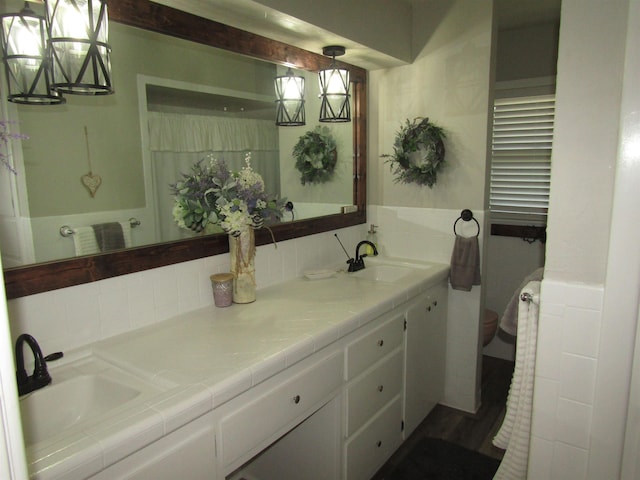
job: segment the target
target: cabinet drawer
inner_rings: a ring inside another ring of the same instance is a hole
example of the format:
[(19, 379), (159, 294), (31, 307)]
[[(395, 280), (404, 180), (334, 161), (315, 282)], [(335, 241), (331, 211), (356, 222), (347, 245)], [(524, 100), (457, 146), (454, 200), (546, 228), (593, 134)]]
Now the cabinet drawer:
[[(341, 386), (342, 382), (343, 353), (338, 352), (281, 384), (237, 410), (221, 421), (222, 451), (223, 466), (227, 466), (247, 454), (254, 454), (274, 441), (279, 436), (311, 414), (314, 408), (320, 407), (320, 402)], [(258, 447), (257, 451), (252, 451)]]
[(398, 397), (375, 417), (375, 418), (368, 426), (347, 442), (346, 447), (346, 480), (368, 480), (386, 461), (400, 445), (402, 441), (401, 423), (402, 417), (401, 399)]
[(352, 343), (347, 348), (347, 380), (351, 379), (359, 374), (389, 353), (402, 343), (404, 332), (404, 315), (401, 313), (393, 317), (388, 321), (379, 327)]
[(347, 428), (347, 436), (351, 435), (359, 428), (377, 411), (397, 395), (401, 393), (403, 372), (403, 350), (399, 347), (393, 355), (386, 359), (372, 370), (356, 380), (347, 388), (348, 419)]

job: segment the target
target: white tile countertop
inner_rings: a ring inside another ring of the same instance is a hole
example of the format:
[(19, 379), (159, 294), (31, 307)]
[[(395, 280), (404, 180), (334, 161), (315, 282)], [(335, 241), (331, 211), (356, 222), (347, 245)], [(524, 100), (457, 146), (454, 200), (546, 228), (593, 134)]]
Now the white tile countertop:
[[(412, 267), (411, 272), (399, 280), (390, 283), (362, 278), (343, 272), (327, 278), (312, 280), (303, 277), (260, 290), (254, 303), (223, 308), (212, 306), (190, 312), (160, 323), (101, 341), (65, 356), (65, 362), (75, 362), (84, 355), (96, 357), (138, 378), (150, 387), (146, 394), (126, 405), (71, 428), (47, 440), (27, 447), (27, 457), (32, 478), (44, 479), (63, 478), (86, 478), (215, 408), (318, 351), (446, 278), (449, 265), (412, 261), (400, 264)], [(56, 369), (64, 369), (64, 361), (59, 367), (50, 363), (50, 372), (56, 384)], [(367, 266), (380, 265), (384, 260), (366, 258)]]

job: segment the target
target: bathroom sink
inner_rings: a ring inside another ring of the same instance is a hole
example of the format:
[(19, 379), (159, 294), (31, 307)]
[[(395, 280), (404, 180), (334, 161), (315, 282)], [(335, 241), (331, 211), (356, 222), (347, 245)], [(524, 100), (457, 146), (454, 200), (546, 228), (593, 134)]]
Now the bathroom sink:
[(365, 259), (365, 269), (355, 272), (347, 274), (347, 277), (364, 279), (386, 283), (393, 283), (404, 278), (417, 271), (424, 271), (430, 269), (433, 265), (429, 263), (389, 257), (370, 257)]
[(395, 282), (411, 274), (414, 271), (410, 267), (397, 265), (383, 264), (378, 265), (371, 265), (362, 270), (352, 273), (347, 274), (355, 278), (359, 278), (382, 282), (391, 283)]
[[(93, 360), (88, 363), (84, 361), (80, 369), (73, 365), (51, 370), (52, 384), (20, 398), (20, 405), (25, 444), (29, 446), (51, 438), (75, 427), (81, 427), (85, 421), (98, 419), (103, 415), (129, 403), (143, 394), (156, 390), (126, 373), (115, 368), (104, 368), (103, 363)], [(100, 368), (96, 368), (97, 363), (102, 364)]]

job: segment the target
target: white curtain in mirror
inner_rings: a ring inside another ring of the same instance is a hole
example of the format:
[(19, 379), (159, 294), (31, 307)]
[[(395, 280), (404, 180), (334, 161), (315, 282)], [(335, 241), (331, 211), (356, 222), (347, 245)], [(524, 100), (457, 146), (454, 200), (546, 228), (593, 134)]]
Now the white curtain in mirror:
[(215, 158), (225, 161), (229, 168), (235, 171), (240, 170), (245, 164), (245, 155), (250, 150), (252, 154), (251, 164), (253, 169), (263, 177), (266, 191), (275, 195), (280, 193), (279, 153), (278, 148), (278, 131), (273, 121), (185, 114), (149, 112), (149, 136), (154, 195), (157, 209), (157, 223), (160, 242), (169, 241), (194, 236), (191, 232), (178, 228), (173, 221), (172, 211), (174, 202), (169, 186), (181, 178), (181, 174), (189, 172), (193, 164), (210, 154)]

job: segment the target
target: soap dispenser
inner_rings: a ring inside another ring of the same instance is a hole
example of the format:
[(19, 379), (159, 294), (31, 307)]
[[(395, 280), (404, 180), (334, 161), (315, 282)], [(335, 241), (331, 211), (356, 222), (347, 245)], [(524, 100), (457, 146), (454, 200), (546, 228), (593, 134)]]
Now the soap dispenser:
[[(377, 240), (377, 234), (376, 229), (379, 227), (373, 224), (370, 224), (370, 229), (368, 230), (366, 239), (370, 242), (376, 245), (376, 249), (378, 247)], [(372, 247), (370, 245), (366, 245), (366, 249), (365, 251), (368, 256), (370, 256), (374, 255), (374, 251)]]

